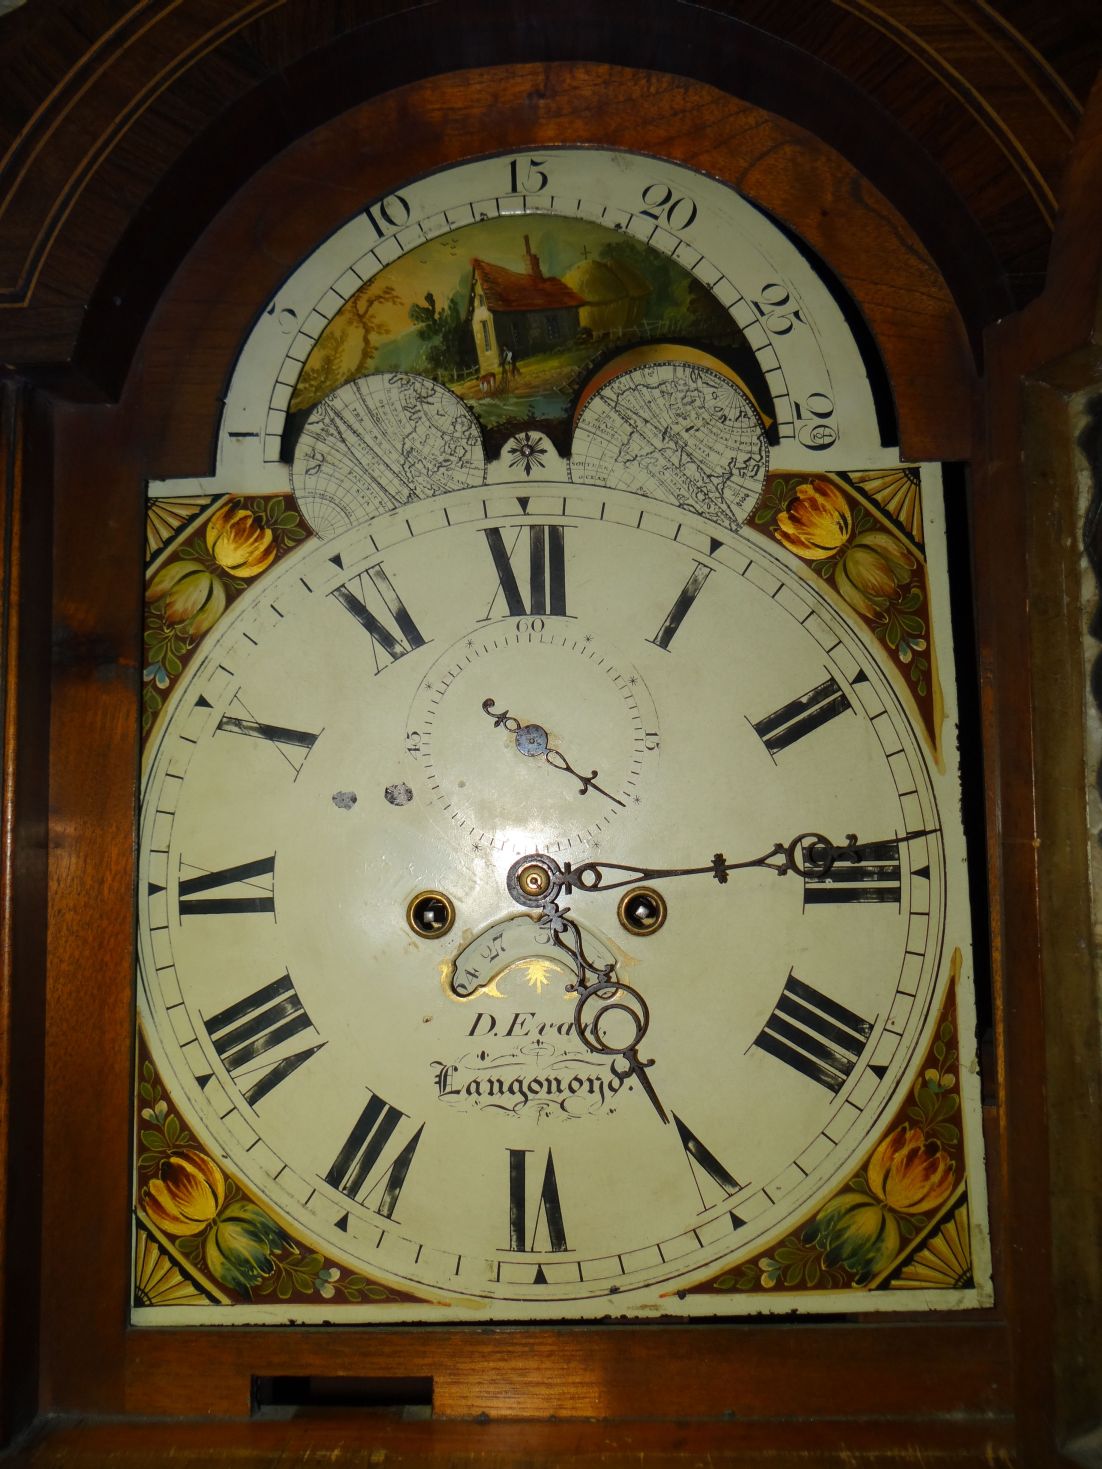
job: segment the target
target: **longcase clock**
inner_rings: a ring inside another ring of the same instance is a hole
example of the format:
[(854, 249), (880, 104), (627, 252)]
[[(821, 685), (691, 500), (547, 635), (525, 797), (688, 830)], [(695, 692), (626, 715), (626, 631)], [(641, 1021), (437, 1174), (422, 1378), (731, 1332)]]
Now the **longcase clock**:
[[(504, 1420), (523, 1419), (551, 1463), (598, 1444), (615, 1418), (632, 1453), (671, 1446), (684, 1418), (687, 1452), (782, 1450), (1010, 1452), (1019, 1373), (1045, 1316), (1006, 1259), (1045, 1235), (1006, 1180), (1018, 1138), (1033, 1157), (1041, 1063), (1002, 1113), (977, 1013), (1017, 1055), (991, 934), (1028, 916), (985, 912), (976, 813), (996, 823), (996, 759), (982, 767), (970, 643), (965, 481), (977, 382), (962, 315), (912, 226), (833, 151), (785, 121), (691, 81), (586, 64), (460, 72), (385, 92), (286, 147), (212, 221), (161, 296), (121, 403), (60, 408), (52, 425), (58, 665), (52, 690), (54, 854), (47, 1040), (42, 1318), (52, 1408), (128, 1419), (212, 1417), (195, 1439), (297, 1453), (329, 1446), (354, 1406), (381, 1447), (467, 1451), (480, 1413), (505, 1460), (528, 1449)], [(1002, 512), (990, 499), (972, 544), (988, 589)], [(987, 601), (983, 657), (1009, 660)]]

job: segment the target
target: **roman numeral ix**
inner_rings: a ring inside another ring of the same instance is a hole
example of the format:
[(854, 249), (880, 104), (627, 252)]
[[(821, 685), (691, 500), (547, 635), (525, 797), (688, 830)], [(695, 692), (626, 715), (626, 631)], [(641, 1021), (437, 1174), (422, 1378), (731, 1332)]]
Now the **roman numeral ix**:
[(179, 911), (181, 918), (202, 915), (218, 915), (260, 913), (275, 914), (274, 876), (275, 854), (271, 856), (213, 871), (203, 872), (196, 876), (180, 880), (178, 888)]

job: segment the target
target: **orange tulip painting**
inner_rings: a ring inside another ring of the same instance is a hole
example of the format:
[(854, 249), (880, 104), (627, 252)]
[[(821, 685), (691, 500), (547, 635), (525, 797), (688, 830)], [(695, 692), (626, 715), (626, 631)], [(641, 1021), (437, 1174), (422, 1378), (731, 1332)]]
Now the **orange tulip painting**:
[[(139, 1304), (187, 1304), (208, 1305), (213, 1290), (230, 1299), (248, 1300), (269, 1295), (281, 1300), (411, 1301), (419, 1298), (377, 1283), (299, 1245), (270, 1211), (250, 1198), (236, 1181), (198, 1147), (169, 1106), (151, 1059), (145, 1058), (140, 1071), (139, 1094), (135, 1255), (134, 1293)], [(160, 1288), (151, 1294), (151, 1273)]]
[(212, 629), (245, 587), (309, 534), (288, 496), (277, 495), (248, 498), (231, 497), (218, 504), (197, 529), (173, 545), (148, 576), (146, 591), (143, 734), (148, 734), (165, 702), (165, 697), (204, 635)]
[(204, 1231), (216, 1217), (225, 1198), (225, 1179), (219, 1168), (201, 1152), (189, 1149), (171, 1153), (159, 1163), (156, 1175), (142, 1191), (142, 1202), (149, 1219), (165, 1233), (175, 1236), (193, 1235)]
[[(877, 640), (919, 714), (937, 759), (943, 710), (930, 630), (928, 588), (921, 540), (881, 511), (875, 491), (884, 475), (858, 472), (803, 475), (782, 471), (769, 476), (757, 507), (745, 522), (805, 564), (810, 572), (833, 589), (844, 611)], [(919, 503), (918, 471), (913, 469), (915, 501)]]
[[(925, 1288), (965, 1289), (971, 1281), (967, 1232), (961, 1233), (958, 1220), (966, 1206), (964, 1152), (958, 1117), (960, 1103), (958, 1058), (954, 1042), (955, 991), (961, 963), (961, 953), (955, 950), (940, 1014), (924, 1063), (907, 1096), (861, 1170), (846, 1181), (802, 1226), (771, 1244), (763, 1254), (694, 1287), (695, 1291), (881, 1290), (916, 1286), (911, 1260), (937, 1256), (950, 1246), (955, 1267), (945, 1279), (936, 1279), (927, 1266), (919, 1272)], [(947, 1246), (940, 1244), (943, 1229), (952, 1236)]]

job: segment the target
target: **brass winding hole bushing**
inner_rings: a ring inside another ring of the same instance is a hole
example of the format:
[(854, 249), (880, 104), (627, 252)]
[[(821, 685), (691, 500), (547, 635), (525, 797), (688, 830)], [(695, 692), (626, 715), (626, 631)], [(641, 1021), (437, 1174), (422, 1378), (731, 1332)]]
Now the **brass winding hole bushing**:
[(456, 914), (455, 905), (447, 895), (435, 890), (425, 890), (414, 897), (407, 906), (406, 918), (409, 928), (418, 936), (429, 939), (440, 938), (450, 931), (455, 921)]
[(644, 886), (628, 890), (618, 903), (617, 916), (622, 927), (635, 936), (649, 936), (658, 931), (666, 921), (667, 907), (665, 900), (656, 890)]

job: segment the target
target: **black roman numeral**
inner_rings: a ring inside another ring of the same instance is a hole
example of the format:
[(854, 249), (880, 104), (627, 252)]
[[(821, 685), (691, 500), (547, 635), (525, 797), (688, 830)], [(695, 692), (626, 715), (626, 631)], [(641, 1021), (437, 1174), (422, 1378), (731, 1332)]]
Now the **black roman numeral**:
[(663, 650), (668, 650), (671, 642), (710, 575), (713, 569), (701, 563), (696, 563), (694, 569), (686, 581), (678, 596), (655, 636), (647, 641)]
[[(502, 529), (495, 527), (483, 530), (498, 578), (498, 585), (484, 620), (490, 620), (500, 596), (504, 596), (508, 617), (567, 616), (565, 552), (565, 526), (530, 523), (526, 527), (518, 528), (508, 548)], [(524, 598), (513, 564), (513, 558), (526, 531), (528, 542), (528, 600)]]
[(753, 1044), (836, 1094), (850, 1076), (872, 1032), (872, 1024), (844, 1006), (826, 996), (790, 973), (777, 1005)]
[[(325, 1177), (325, 1182), (352, 1199), (373, 1209), (384, 1218), (391, 1219), (423, 1132), (423, 1123), (389, 1162), (383, 1162), (384, 1151), (406, 1114), (373, 1093), (368, 1102)], [(370, 1202), (377, 1194), (378, 1204)]]
[[(839, 856), (825, 874), (817, 875), (811, 870), (804, 871), (804, 904), (869, 903), (892, 903), (898, 906), (901, 899), (901, 870), (898, 841), (858, 845), (855, 857)], [(809, 843), (804, 847), (803, 861), (810, 870), (814, 868), (814, 851)]]
[(824, 682), (758, 721), (750, 722), (772, 756), (803, 738), (852, 707), (846, 695), (833, 677), (828, 677)]
[[(180, 917), (215, 914), (275, 913), (274, 874), (275, 854), (268, 857), (209, 872), (202, 872), (197, 876), (180, 880), (178, 890)], [(238, 891), (217, 893), (218, 889)]]
[[(533, 1215), (530, 1235), (528, 1230), (527, 1185), (527, 1161), (529, 1150), (509, 1149), (509, 1251), (532, 1252), (546, 1248), (559, 1253), (568, 1249), (552, 1153), (548, 1148), (542, 1183)], [(545, 1226), (548, 1245), (536, 1244), (541, 1235), (541, 1218)]]
[(313, 1027), (289, 976), (285, 975), (205, 1020), (204, 1024), (216, 1051), (231, 1077), (240, 1085), (246, 1078), (250, 1084), (241, 1087), (245, 1101), (254, 1106), (322, 1047), (324, 1042), (269, 1063), (263, 1070), (251, 1066), (295, 1035)]
[[(424, 645), (426, 641), (392, 584), (381, 563), (376, 563), (330, 593), (371, 636), (377, 674), (397, 660)], [(369, 601), (380, 607), (389, 620), (389, 624), (369, 608)]]
[(239, 735), (267, 741), (291, 767), (297, 775), (319, 736), (317, 733), (257, 721), (239, 696), (235, 695), (228, 708), (241, 710), (244, 718), (235, 713), (224, 715), (219, 721), (216, 731)]
[(737, 1193), (743, 1187), (677, 1115), (672, 1115), (683, 1148), (690, 1165), (690, 1169), (704, 1210), (711, 1208), (718, 1200), (710, 1186), (711, 1198), (706, 1198), (701, 1178), (702, 1174), (720, 1189), (724, 1197)]

